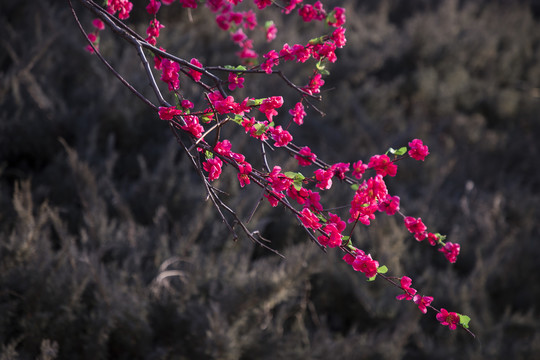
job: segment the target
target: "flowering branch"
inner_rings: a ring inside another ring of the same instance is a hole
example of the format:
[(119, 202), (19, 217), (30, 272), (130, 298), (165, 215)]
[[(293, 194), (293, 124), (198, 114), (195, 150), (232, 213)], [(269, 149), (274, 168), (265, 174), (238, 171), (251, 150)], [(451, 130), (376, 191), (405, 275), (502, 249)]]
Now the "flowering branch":
[[(320, 90), (324, 83), (323, 77), (329, 74), (327, 66), (337, 60), (336, 50), (345, 46), (345, 9), (337, 7), (328, 12), (320, 1), (304, 5), (302, 0), (285, 0), (280, 3), (270, 0), (253, 0), (259, 11), (274, 5), (288, 16), (298, 7), (297, 15), (305, 22), (317, 21), (324, 24), (326, 33), (311, 39), (306, 44), (283, 44), (279, 50), (271, 50), (261, 56), (256, 52), (252, 40), (244, 31), (253, 31), (258, 24), (253, 10), (241, 11), (236, 8), (243, 0), (207, 0), (206, 5), (215, 15), (217, 26), (230, 34), (232, 41), (242, 49), (237, 54), (242, 64), (235, 66), (205, 66), (197, 59), (186, 60), (156, 46), (162, 25), (156, 16), (162, 4), (172, 4), (174, 0), (149, 0), (146, 9), (151, 18), (145, 39), (125, 24), (133, 5), (127, 0), (108, 0), (104, 9), (91, 0), (78, 0), (97, 17), (93, 23), (95, 30), (91, 35), (85, 32), (69, 0), (74, 18), (90, 44), (88, 50), (96, 55), (118, 79), (156, 112), (160, 119), (166, 121), (203, 182), (208, 197), (236, 241), (238, 237), (234, 227), (239, 226), (252, 241), (281, 256), (277, 251), (271, 248), (257, 230), (251, 231), (237, 213), (220, 198), (218, 191), (211, 183), (219, 178), (225, 165), (236, 169), (239, 185), (242, 189), (253, 182), (263, 192), (248, 219), (257, 211), (264, 197), (272, 207), (282, 206), (286, 211), (292, 213), (314, 243), (324, 251), (328, 248), (338, 248), (345, 253), (343, 260), (372, 281), (379, 276), (403, 291), (396, 299), (413, 301), (424, 314), (428, 308), (436, 311), (436, 319), (453, 330), (460, 326), (474, 336), (468, 328), (469, 317), (432, 306), (433, 297), (418, 295), (409, 277), (388, 277), (388, 268), (354, 245), (353, 232), (358, 223), (368, 226), (378, 212), (402, 216), (405, 227), (419, 243), (426, 239), (430, 245), (437, 246), (450, 263), (454, 263), (460, 251), (460, 245), (447, 242), (444, 235), (427, 231), (422, 219), (408, 216), (400, 210), (400, 197), (389, 195), (384, 178), (397, 176), (397, 162), (409, 158), (422, 162), (430, 152), (420, 139), (413, 139), (406, 147), (388, 150), (385, 154), (373, 155), (366, 164), (361, 159), (354, 163), (326, 163), (308, 147), (295, 144), (288, 128), (293, 123), (300, 127), (305, 121), (307, 106), (322, 114), (308, 99), (321, 100)], [(158, 106), (146, 98), (125, 80), (99, 53), (99, 33), (106, 25), (135, 48), (158, 102)], [(237, 101), (232, 94), (237, 88), (244, 88), (244, 74), (256, 76), (277, 76), (298, 94), (299, 99), (288, 112), (292, 117), (284, 128), (273, 121), (284, 104), (282, 96), (252, 97)], [(221, 130), (224, 126), (241, 128), (246, 135), (259, 141), (263, 165), (260, 169), (254, 168), (246, 155), (232, 151), (233, 145), (228, 139), (220, 139)], [(321, 195), (332, 188), (335, 178), (351, 187), (353, 194), (348, 206), (349, 218), (345, 219), (325, 208), (321, 202)], [(316, 168), (308, 177), (300, 172), (284, 171), (279, 165), (270, 166), (266, 147), (276, 152), (280, 147), (297, 160), (299, 166)], [(293, 83), (278, 66), (286, 62), (314, 66), (305, 86)], [(196, 83), (207, 100), (198, 111), (182, 90), (183, 81)], [(166, 101), (154, 75), (154, 71), (160, 73), (160, 79), (175, 98), (175, 106)], [(278, 30), (271, 20), (264, 25), (266, 41), (273, 41)], [(196, 9), (200, 3), (194, 0), (178, 0), (184, 8)], [(210, 144), (207, 139), (212, 132), (216, 134), (214, 143)], [(150, 65), (147, 56), (153, 56), (154, 70)], [(189, 138), (189, 148), (184, 141), (183, 137)], [(233, 221), (227, 220), (226, 213), (233, 217)], [(347, 223), (351, 225), (347, 233)]]

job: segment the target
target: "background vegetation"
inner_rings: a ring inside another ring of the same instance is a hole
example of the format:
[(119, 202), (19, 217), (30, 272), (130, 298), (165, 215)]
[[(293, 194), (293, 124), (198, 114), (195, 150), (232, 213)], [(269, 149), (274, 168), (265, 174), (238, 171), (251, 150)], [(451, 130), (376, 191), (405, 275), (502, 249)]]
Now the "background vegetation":
[[(371, 284), (341, 261), (339, 252), (322, 253), (281, 210), (263, 206), (251, 222), (287, 257), (285, 261), (244, 239), (234, 242), (208, 202), (194, 172), (165, 125), (106, 71), (96, 58), (83, 51), (83, 40), (64, 1), (8, 0), (0, 5), (1, 48), (0, 60), (0, 359), (451, 359), (530, 359), (540, 357), (539, 297), (540, 173), (538, 169), (540, 124), (540, 7), (536, 1), (346, 1), (348, 42), (326, 82), (321, 118), (313, 111), (297, 138), (331, 162), (364, 159), (418, 137), (430, 146), (431, 154), (424, 163), (403, 162), (390, 190), (400, 195), (405, 213), (422, 217), (428, 227), (461, 244), (461, 257), (453, 266), (429, 246), (415, 243), (397, 218), (379, 217), (373, 226), (355, 230), (361, 245), (397, 274), (408, 274), (423, 293), (435, 296), (436, 305), (470, 315), (477, 341), (461, 330), (451, 331), (437, 323), (432, 312), (423, 317), (413, 304), (395, 301), (396, 290), (379, 281)], [(208, 11), (193, 12), (193, 21), (178, 5), (163, 19), (165, 47), (185, 58), (199, 57), (204, 64), (220, 65), (234, 62), (234, 47), (216, 29)], [(107, 32), (102, 33), (102, 52), (121, 73), (145, 91), (147, 83), (132, 51)], [(226, 170), (218, 185), (231, 195), (227, 200), (243, 214), (248, 214), (259, 194), (239, 192), (233, 171)], [(301, 42), (306, 26), (280, 19), (278, 41)], [(142, 11), (130, 19), (142, 34), (147, 19)], [(259, 82), (260, 93), (269, 96), (280, 83)], [(336, 194), (335, 205), (344, 204)], [(89, 26), (92, 17), (82, 16)]]

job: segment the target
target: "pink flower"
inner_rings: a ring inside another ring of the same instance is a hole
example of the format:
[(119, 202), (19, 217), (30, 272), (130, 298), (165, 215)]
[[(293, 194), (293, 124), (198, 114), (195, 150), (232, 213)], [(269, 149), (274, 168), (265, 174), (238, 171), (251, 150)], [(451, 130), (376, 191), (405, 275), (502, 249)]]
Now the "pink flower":
[(311, 78), (310, 82), (307, 86), (303, 88), (303, 90), (310, 94), (315, 94), (320, 93), (320, 87), (321, 87), (326, 83), (322, 79), (322, 75), (318, 73)]
[(222, 165), (222, 160), (217, 157), (206, 160), (203, 164), (203, 169), (209, 173), (209, 180), (212, 181), (218, 179), (221, 173)]
[(422, 140), (418, 139), (414, 139), (414, 140), (408, 143), (410, 149), (407, 153), (414, 159), (423, 161), (428, 154), (429, 154), (428, 148), (425, 144), (424, 146)]
[(295, 8), (297, 4), (301, 3), (304, 0), (289, 0), (289, 4), (284, 7), (283, 11), (285, 14), (289, 14)]
[(241, 45), (246, 39), (247, 41), (247, 35), (243, 32), (242, 28), (239, 28), (238, 30), (230, 34), (233, 41), (234, 42), (239, 45)]
[(126, 0), (109, 0), (108, 3), (107, 12), (112, 15), (113, 15), (117, 12), (119, 12), (119, 16), (118, 14), (119, 19), (124, 20), (128, 18), (129, 18), (129, 14), (133, 7), (133, 5), (130, 1)]
[(365, 172), (368, 167), (368, 164), (362, 164), (364, 163), (360, 160), (352, 164), (353, 167), (352, 174), (355, 178), (360, 179)]
[(321, 188), (319, 189), (325, 190), (330, 189), (332, 185), (332, 178), (334, 175), (334, 171), (332, 170), (328, 170), (318, 169), (314, 172), (317, 182), (316, 187)]
[(345, 9), (340, 7), (337, 7), (330, 13), (329, 20), (326, 22), (330, 25), (335, 27), (339, 27), (343, 25), (346, 22)]
[(248, 10), (248, 11), (244, 13), (244, 21), (243, 25), (246, 29), (251, 30), (252, 30), (257, 26), (257, 22), (256, 15), (252, 10)]
[(283, 46), (282, 50), (280, 50), (279, 54), (281, 58), (285, 61), (289, 61), (294, 59), (295, 57), (294, 53), (293, 55), (293, 50), (286, 42)]
[(392, 162), (388, 156), (384, 154), (385, 155), (376, 155), (372, 156), (369, 162), (368, 167), (374, 169), (378, 175), (386, 176), (387, 175), (391, 176), (395, 176), (397, 172), (397, 166)]
[(192, 109), (194, 106), (194, 104), (190, 101), (186, 99), (185, 99), (181, 101), (181, 104), (182, 108), (187, 109)]
[[(190, 68), (189, 73), (196, 82), (200, 81), (202, 76), (202, 73), (192, 69), (191, 70)], [(192, 58), (190, 61), (191, 64), (199, 68), (202, 68), (202, 64), (195, 58)]]
[(336, 45), (336, 47), (340, 48), (344, 47), (346, 43), (345, 33), (346, 29), (342, 27), (338, 27), (340, 28), (335, 29), (331, 36), (331, 40), (333, 40)]
[(261, 69), (265, 71), (268, 74), (272, 73), (272, 68), (273, 66), (277, 66), (279, 63), (279, 56), (275, 50), (272, 50), (262, 56), (267, 59), (264, 63), (261, 64)]
[(226, 139), (222, 141), (218, 141), (214, 147), (214, 151), (218, 154), (219, 154), (225, 157), (230, 157), (231, 151), (232, 146), (229, 140)]
[(425, 232), (427, 228), (423, 223), (421, 219), (421, 218), (416, 219), (412, 217), (408, 216), (404, 218), (405, 225), (409, 232), (413, 233), (413, 234)]
[(250, 183), (250, 180), (249, 175), (252, 171), (252, 167), (249, 163), (245, 163), (245, 165), (239, 165), (239, 172), (237, 176), (241, 187), (244, 187), (245, 185)]
[(442, 252), (449, 262), (454, 263), (455, 263), (459, 254), (460, 250), (460, 246), (459, 244), (455, 244), (451, 242), (447, 242), (443, 247), (438, 250)]
[(294, 44), (291, 50), (291, 53), (295, 56), (297, 60), (295, 61), (302, 63), (306, 62), (310, 57), (311, 56), (311, 52), (310, 48), (304, 46), (299, 44)]
[(277, 28), (273, 22), (266, 27), (266, 38), (267, 42), (270, 42), (276, 38), (277, 32)]
[(382, 212), (386, 212), (387, 215), (394, 215), (398, 210), (399, 212), (400, 197), (398, 196), (392, 196), (388, 194), (383, 201), (379, 203), (379, 207), (378, 210)]
[(275, 141), (274, 146), (278, 147), (282, 147), (287, 145), (291, 140), (292, 142), (292, 135), (287, 131), (282, 129), (280, 125), (272, 129), (270, 129), (271, 135), (274, 140)]
[(174, 107), (159, 107), (159, 109), (158, 113), (161, 120), (172, 120), (174, 116), (175, 116), (179, 115), (183, 113), (182, 110), (177, 109)]
[(299, 151), (299, 155), (295, 155), (295, 159), (297, 159), (300, 166), (307, 166), (313, 163), (313, 161), (317, 158), (315, 154), (312, 153), (310, 147), (306, 146)]
[(331, 170), (335, 173), (333, 174), (339, 178), (339, 179), (344, 180), (345, 178), (345, 172), (346, 174), (349, 170), (349, 163), (335, 163), (337, 164), (333, 164), (330, 169)]
[(283, 98), (280, 96), (275, 96), (264, 99), (259, 108), (260, 111), (264, 113), (269, 121), (272, 121), (274, 115), (276, 115), (279, 113), (274, 109), (279, 108), (283, 105)]
[(304, 226), (311, 229), (315, 230), (320, 229), (322, 225), (320, 224), (319, 220), (316, 215), (313, 214), (309, 209), (305, 208), (300, 212), (300, 219)]
[(303, 120), (306, 114), (305, 109), (304, 111), (304, 106), (301, 102), (297, 102), (294, 107), (294, 108), (289, 110), (289, 114), (293, 115), (293, 120), (296, 124), (301, 125), (303, 124)]
[(424, 296), (416, 295), (413, 297), (413, 301), (418, 305), (418, 307), (423, 314), (427, 313), (427, 306), (429, 306), (433, 300), (433, 297), (429, 296)]
[(155, 37), (159, 37), (160, 29), (165, 27), (157, 20), (156, 18), (152, 19), (149, 26), (146, 31), (148, 36)]
[(197, 0), (180, 0), (180, 4), (181, 4), (183, 8), (197, 8)]
[(234, 90), (237, 88), (243, 88), (244, 78), (239, 76), (236, 74), (231, 72), (230, 74), (229, 72), (228, 80), (229, 84), (228, 86), (229, 90), (233, 91)]
[(257, 5), (258, 9), (264, 9), (266, 7), (271, 5), (272, 4), (272, 0), (254, 0), (254, 3)]
[(321, 245), (330, 247), (331, 248), (337, 247), (341, 245), (342, 241), (342, 237), (341, 233), (336, 227), (334, 224), (325, 225), (323, 231), (329, 236), (323, 235), (318, 236), (318, 240)]
[(293, 179), (288, 177), (281, 173), (281, 167), (275, 165), (273, 169), (268, 175), (268, 181), (271, 185), (273, 191), (280, 192), (286, 190), (293, 185)]
[(403, 289), (404, 293), (397, 296), (396, 295), (396, 299), (401, 300), (412, 300), (414, 295), (416, 294), (417, 290), (411, 287), (412, 283), (412, 281), (409, 277), (405, 276), (403, 276), (400, 280), (401, 288)]
[(442, 325), (448, 325), (451, 330), (455, 330), (460, 322), (460, 318), (458, 314), (454, 312), (448, 312), (445, 308), (441, 308), (440, 312), (436, 316), (437, 320), (441, 322)]
[(159, 11), (161, 4), (161, 2), (156, 0), (150, 0), (150, 1), (146, 8), (147, 12), (151, 15), (155, 15)]
[(178, 71), (179, 73), (180, 68), (179, 64), (168, 59), (163, 59), (161, 62), (161, 69), (162, 71), (161, 80), (168, 84), (169, 90), (170, 92), (179, 88), (179, 76)]
[(276, 207), (279, 203), (279, 200), (283, 198), (285, 195), (271, 191), (268, 192), (270, 193), (264, 195), (267, 199), (272, 207)]
[(430, 232), (430, 233), (427, 234), (427, 238), (430, 245), (435, 246), (438, 242), (439, 239), (438, 239), (437, 235), (434, 234)]
[(317, 15), (316, 11), (312, 5), (308, 4), (302, 6), (299, 10), (299, 14), (302, 18), (304, 22), (309, 22), (313, 20), (316, 16)]
[(102, 20), (98, 18), (97, 18), (93, 20), (92, 23), (95, 28), (99, 30), (104, 30), (105, 26)]
[(356, 256), (354, 262), (353, 260), (352, 266), (355, 271), (359, 271), (365, 274), (369, 278), (376, 276), (379, 263), (371, 258), (371, 255), (365, 255), (361, 254)]
[(189, 115), (185, 115), (184, 118), (186, 125), (181, 126), (181, 129), (188, 132), (196, 138), (197, 138), (201, 137), (204, 130), (204, 129), (199, 123), (198, 117), (197, 116)]

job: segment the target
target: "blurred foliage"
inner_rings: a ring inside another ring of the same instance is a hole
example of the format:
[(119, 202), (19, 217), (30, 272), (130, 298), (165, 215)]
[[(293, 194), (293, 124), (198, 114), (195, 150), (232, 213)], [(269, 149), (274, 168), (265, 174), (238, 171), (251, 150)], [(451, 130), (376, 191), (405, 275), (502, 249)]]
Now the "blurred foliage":
[[(321, 118), (314, 110), (296, 137), (330, 162), (368, 160), (370, 155), (402, 146), (417, 136), (430, 146), (431, 154), (424, 163), (402, 162), (398, 176), (389, 182), (391, 192), (400, 195), (405, 213), (422, 217), (430, 229), (447, 234), (450, 241), (460, 242), (463, 250), (456, 265), (450, 265), (432, 248), (414, 241), (397, 219), (380, 216), (372, 227), (355, 229), (355, 238), (394, 274), (409, 274), (421, 292), (434, 296), (437, 306), (468, 314), (478, 341), (459, 330), (452, 332), (438, 324), (432, 312), (423, 317), (413, 304), (395, 301), (396, 290), (379, 281), (369, 283), (340, 260), (339, 252), (320, 252), (282, 210), (262, 205), (249, 225), (260, 230), (287, 259), (283, 260), (244, 239), (234, 242), (208, 202), (196, 175), (165, 125), (83, 49), (84, 43), (64, 1), (6, 1), (0, 5), (0, 75), (0, 359), (359, 359), (532, 359), (540, 356), (539, 308), (540, 286), (534, 278), (539, 272), (540, 173), (538, 169), (540, 122), (540, 9), (536, 1), (343, 1), (347, 10), (347, 46), (338, 52), (339, 65), (331, 66), (323, 102), (316, 105), (327, 114)], [(216, 29), (208, 11), (188, 13), (176, 5), (163, 20), (165, 47), (185, 58), (198, 57), (205, 64), (235, 63), (233, 46)], [(104, 31), (101, 46), (103, 53), (122, 74), (152, 98), (132, 50)], [(239, 192), (234, 172), (226, 169), (218, 185), (231, 195), (225, 200), (246, 217), (261, 193)], [(301, 42), (305, 25), (287, 19), (275, 21), (279, 28), (278, 41)], [(260, 82), (253, 76), (262, 96), (276, 95), (272, 90), (284, 85), (278, 81)], [(143, 33), (147, 19), (142, 11), (131, 17), (136, 29)], [(343, 205), (349, 190), (345, 187), (332, 198), (332, 205)], [(81, 12), (85, 24), (90, 24), (91, 15)]]

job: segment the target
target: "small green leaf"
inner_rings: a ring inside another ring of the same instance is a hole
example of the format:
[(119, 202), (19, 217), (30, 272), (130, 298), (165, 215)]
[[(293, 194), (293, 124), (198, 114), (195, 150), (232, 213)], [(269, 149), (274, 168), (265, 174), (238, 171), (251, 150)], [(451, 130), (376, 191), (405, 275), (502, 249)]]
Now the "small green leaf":
[(265, 23), (265, 29), (267, 30), (275, 23), (271, 20), (267, 21)]
[(205, 158), (208, 159), (212, 159), (214, 156), (215, 155), (211, 152), (207, 150), (205, 152)]
[(376, 275), (372, 276), (374, 277), (367, 278), (369, 279), (366, 281), (370, 281), (370, 282), (375, 280), (376, 279)]
[(229, 117), (229, 119), (240, 125), (242, 125), (243, 121), (243, 116), (241, 115), (235, 115), (234, 118)]
[(309, 39), (309, 44), (312, 45), (323, 44), (324, 42), (324, 37), (322, 36), (320, 37), (311, 39), (310, 41)]
[(378, 266), (377, 273), (382, 274), (384, 274), (388, 272), (388, 270), (387, 266), (383, 265), (379, 267)]
[(247, 101), (247, 105), (251, 107), (256, 106), (257, 106), (261, 105), (264, 99), (250, 99)]
[(407, 149), (406, 147), (402, 147), (398, 149), (389, 148), (387, 152), (385, 153), (388, 154), (388, 153), (398, 156), (404, 155), (407, 151)]
[(359, 184), (352, 184), (351, 187), (352, 190), (357, 191), (359, 188)]
[(246, 67), (242, 65), (234, 66), (229, 65), (225, 65), (224, 68), (230, 70), (235, 70), (246, 71), (247, 69)]
[(458, 314), (460, 318), (460, 323), (464, 328), (468, 328), (469, 327), (468, 325), (470, 321), (471, 320), (469, 316), (460, 314), (458, 312)]

